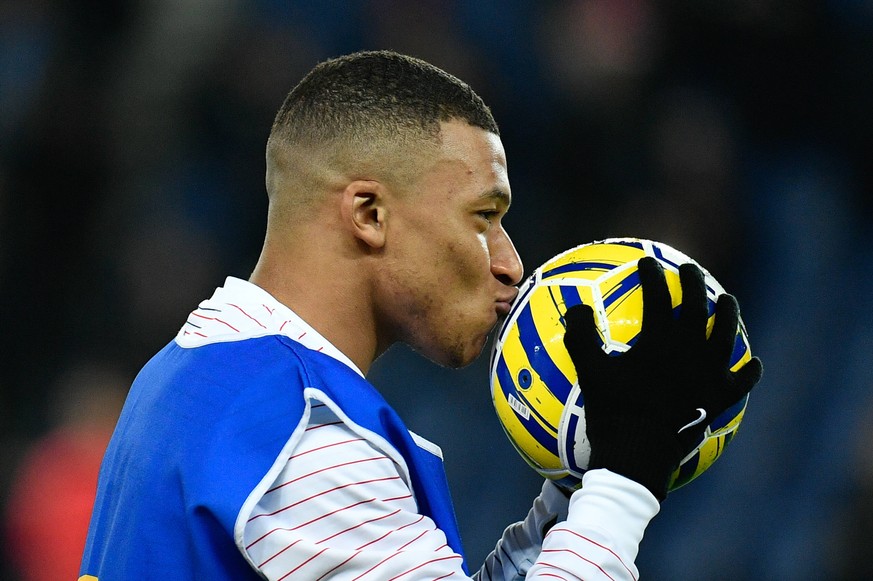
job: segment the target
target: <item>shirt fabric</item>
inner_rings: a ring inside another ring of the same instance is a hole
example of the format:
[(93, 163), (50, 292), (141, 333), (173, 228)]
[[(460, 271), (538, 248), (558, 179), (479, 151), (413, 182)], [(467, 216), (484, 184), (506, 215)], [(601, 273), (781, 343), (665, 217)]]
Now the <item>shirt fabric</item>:
[[(438, 447), (410, 431), (351, 361), (305, 322), (262, 289), (239, 279), (231, 278), (192, 313), (175, 339), (149, 362), (136, 379), (103, 464), (81, 575), (103, 580), (160, 577), (166, 579), (469, 579)], [(585, 486), (569, 501), (548, 481), (525, 519), (506, 529), (495, 550), (473, 577), (481, 579), (636, 579), (634, 559), (644, 528), (657, 511), (657, 503), (643, 487), (602, 469), (585, 474)]]

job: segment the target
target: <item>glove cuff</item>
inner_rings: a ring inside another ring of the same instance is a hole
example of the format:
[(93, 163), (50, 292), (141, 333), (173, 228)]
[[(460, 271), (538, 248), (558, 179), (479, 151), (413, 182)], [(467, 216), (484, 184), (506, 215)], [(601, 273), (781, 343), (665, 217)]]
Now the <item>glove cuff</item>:
[[(588, 426), (588, 433), (592, 449), (588, 469), (604, 468), (628, 478), (646, 487), (660, 502), (666, 498), (669, 480), (681, 459), (681, 447), (675, 434), (665, 434), (663, 424), (653, 422), (649, 423), (612, 421), (608, 425)], [(609, 435), (605, 438), (598, 438), (595, 434)]]

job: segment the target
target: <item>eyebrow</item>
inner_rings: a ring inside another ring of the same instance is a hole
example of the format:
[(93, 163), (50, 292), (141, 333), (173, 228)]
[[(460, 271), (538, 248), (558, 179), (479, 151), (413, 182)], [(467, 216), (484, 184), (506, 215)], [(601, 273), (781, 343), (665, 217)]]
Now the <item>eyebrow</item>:
[(509, 207), (511, 203), (511, 198), (510, 194), (503, 190), (495, 188), (495, 189), (487, 191), (481, 194), (479, 198), (483, 200), (490, 199), (494, 199), (503, 204), (504, 206)]

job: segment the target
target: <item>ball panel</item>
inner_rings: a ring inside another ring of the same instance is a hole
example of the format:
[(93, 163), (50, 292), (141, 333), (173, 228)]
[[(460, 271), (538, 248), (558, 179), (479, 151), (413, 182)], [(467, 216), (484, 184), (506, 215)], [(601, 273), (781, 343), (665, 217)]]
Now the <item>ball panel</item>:
[[(515, 374), (507, 365), (505, 358), (501, 355), (496, 361), (492, 396), (497, 413), (502, 425), (510, 434), (511, 439), (526, 450), (534, 463), (542, 467), (556, 467), (560, 465), (557, 448), (557, 419), (551, 420), (544, 415), (539, 403), (532, 405), (528, 395), (518, 387), (516, 381), (517, 373), (524, 367), (519, 367)], [(553, 405), (560, 410), (562, 404), (556, 401)], [(541, 387), (533, 392), (542, 393), (545, 389)]]
[(752, 356), (747, 334), (744, 326), (741, 322), (731, 359), (731, 365), (730, 369), (734, 372), (738, 370), (751, 360)]
[(586, 420), (584, 412), (584, 400), (577, 382), (574, 387), (567, 402), (560, 423), (560, 445), (559, 449), (561, 456), (562, 466), (568, 469), (569, 475), (581, 479), (588, 466), (591, 451), (586, 431)]
[(724, 451), (727, 445), (733, 437), (735, 430), (706, 435), (701, 443), (689, 456), (684, 459), (672, 477), (669, 489), (674, 490), (695, 479), (714, 464)]
[[(537, 401), (548, 407), (548, 412), (556, 427), (563, 404), (569, 394), (573, 381), (556, 363), (554, 357), (556, 351), (563, 350), (562, 338), (564, 329), (560, 305), (556, 304), (549, 287), (541, 286), (532, 293), (529, 304), (520, 310), (516, 323), (519, 333), (519, 341), (523, 345), (527, 360), (530, 364), (535, 378), (534, 385), (537, 389), (531, 397), (542, 397)], [(552, 408), (553, 401), (558, 404)]]
[(629, 262), (633, 262), (646, 255), (641, 246), (605, 243), (598, 245), (583, 245), (568, 250), (547, 261), (540, 269), (544, 281), (554, 277), (567, 278), (571, 272), (573, 277), (591, 280), (596, 279), (599, 275)]
[(639, 276), (634, 265), (630, 264), (619, 267), (597, 281), (598, 287), (602, 298), (600, 318), (604, 327), (605, 348), (607, 352), (622, 352), (627, 350), (627, 346), (632, 345), (633, 341), (639, 333), (641, 323), (642, 305), (642, 295)]

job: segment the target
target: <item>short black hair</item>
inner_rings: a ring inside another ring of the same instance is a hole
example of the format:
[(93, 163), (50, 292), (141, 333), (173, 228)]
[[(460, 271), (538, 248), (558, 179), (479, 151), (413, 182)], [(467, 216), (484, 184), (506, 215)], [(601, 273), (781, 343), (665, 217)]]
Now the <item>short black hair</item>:
[(271, 134), (292, 142), (305, 143), (361, 138), (373, 133), (385, 135), (410, 131), (438, 136), (441, 122), (461, 120), (499, 136), (499, 130), (490, 110), (468, 84), (435, 66), (422, 60), (390, 51), (379, 50), (359, 52), (324, 61), (313, 68), (290, 92), (276, 115)]

